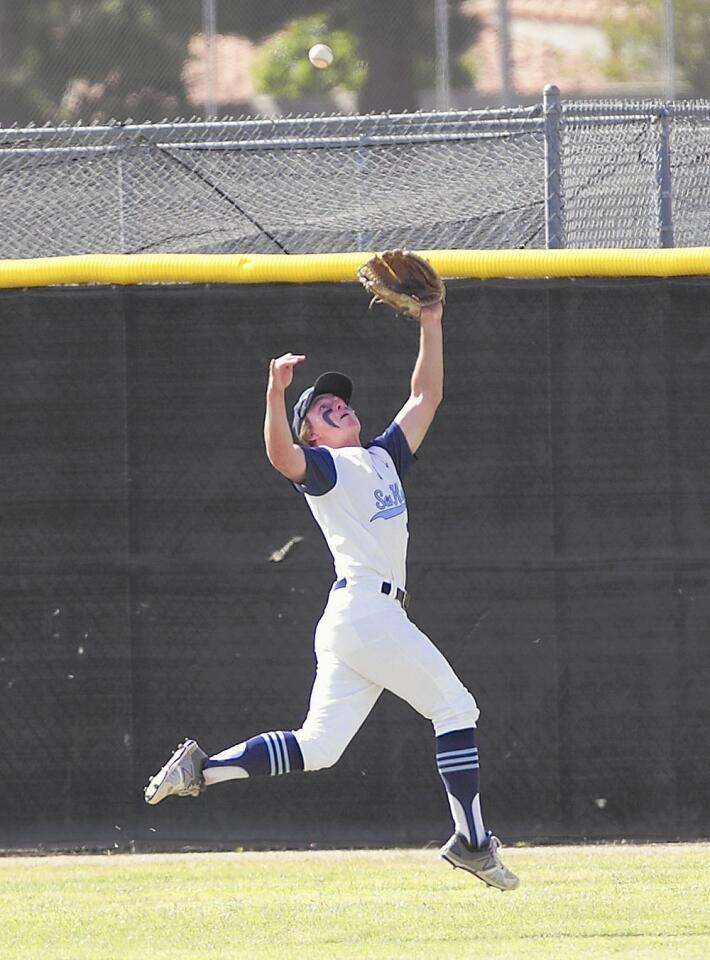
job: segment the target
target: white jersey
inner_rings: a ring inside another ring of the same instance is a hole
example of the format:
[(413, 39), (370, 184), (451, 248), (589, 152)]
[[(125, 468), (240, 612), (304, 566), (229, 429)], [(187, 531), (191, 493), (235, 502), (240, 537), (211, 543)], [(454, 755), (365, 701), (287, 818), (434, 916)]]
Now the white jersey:
[(334, 561), (336, 581), (344, 578), (351, 582), (374, 577), (402, 588), (406, 586), (406, 561), (408, 537), (408, 520), (406, 499), (402, 481), (403, 474), (415, 459), (398, 424), (393, 422), (386, 431), (364, 447), (331, 448), (327, 447), (304, 448), (307, 466), (305, 482), (296, 488), (302, 492), (326, 540)]

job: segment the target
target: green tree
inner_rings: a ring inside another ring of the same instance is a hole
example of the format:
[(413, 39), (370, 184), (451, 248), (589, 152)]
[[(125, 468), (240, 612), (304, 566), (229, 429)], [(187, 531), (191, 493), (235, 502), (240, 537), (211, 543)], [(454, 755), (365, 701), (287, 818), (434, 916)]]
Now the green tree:
[[(633, 80), (651, 81), (660, 80), (663, 38), (663, 0), (627, 0), (625, 16), (610, 17), (604, 24), (611, 48), (611, 54), (607, 64), (607, 73), (613, 79), (626, 81)], [(674, 0), (675, 62), (678, 78), (685, 82), (688, 96), (710, 99), (710, 14), (707, 0)]]
[[(218, 11), (218, 31), (245, 35), (259, 42), (283, 27), (286, 22), (313, 15), (327, 22), (330, 29), (346, 31), (355, 35), (366, 71), (358, 102), (362, 111), (405, 110), (416, 109), (418, 84), (427, 73), (432, 76), (435, 57), (435, 0), (322, 0), (230, 0), (220, 0)], [(450, 26), (450, 51), (453, 64), (472, 45), (480, 28), (479, 20), (463, 13), (461, 0), (449, 0)]]
[[(359, 89), (363, 82), (365, 74), (358, 52), (356, 40), (353, 35), (343, 30), (330, 30), (327, 20), (319, 15), (292, 21), (265, 44), (255, 68), (255, 80), (258, 91), (282, 97), (297, 97), (309, 94), (324, 92), (338, 86), (353, 91)], [(313, 67), (306, 56), (308, 50), (315, 42), (326, 42), (334, 52), (334, 63), (328, 68), (322, 71)]]
[(171, 3), (167, 0), (23, 0), (0, 0), (0, 123), (86, 120), (131, 119), (139, 120), (172, 117), (188, 110), (181, 75), (189, 35), (200, 30), (201, 16), (192, 3)]

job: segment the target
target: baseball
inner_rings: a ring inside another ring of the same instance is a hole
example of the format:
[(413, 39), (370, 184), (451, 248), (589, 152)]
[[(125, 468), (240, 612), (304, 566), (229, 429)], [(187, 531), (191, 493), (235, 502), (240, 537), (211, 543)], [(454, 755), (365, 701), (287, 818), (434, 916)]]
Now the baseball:
[(334, 57), (332, 49), (327, 44), (319, 43), (311, 47), (308, 54), (309, 59), (312, 65), (319, 69), (325, 69), (331, 65)]

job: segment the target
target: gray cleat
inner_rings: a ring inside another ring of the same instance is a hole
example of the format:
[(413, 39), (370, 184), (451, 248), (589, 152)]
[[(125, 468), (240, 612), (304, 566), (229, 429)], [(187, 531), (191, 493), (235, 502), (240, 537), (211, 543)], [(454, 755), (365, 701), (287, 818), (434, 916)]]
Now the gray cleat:
[(207, 755), (194, 740), (188, 739), (179, 745), (169, 760), (156, 775), (151, 778), (144, 790), (145, 801), (149, 804), (156, 805), (169, 795), (197, 797), (205, 788), (202, 771)]
[(489, 833), (487, 845), (477, 848), (471, 847), (461, 833), (455, 833), (445, 845), (440, 850), (441, 857), (450, 863), (456, 868), (461, 868), (471, 873), (483, 881), (487, 885), (503, 891), (516, 889), (519, 885), (519, 878), (505, 867), (500, 858), (498, 851), (501, 845), (499, 839)]

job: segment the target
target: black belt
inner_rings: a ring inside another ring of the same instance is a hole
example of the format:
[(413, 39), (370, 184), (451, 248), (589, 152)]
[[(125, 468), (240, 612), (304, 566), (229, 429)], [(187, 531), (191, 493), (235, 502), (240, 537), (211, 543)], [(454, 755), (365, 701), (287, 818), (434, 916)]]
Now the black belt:
[[(380, 592), (386, 595), (392, 595), (395, 600), (406, 610), (409, 602), (409, 596), (408, 592), (398, 587), (395, 588), (391, 583), (385, 581), (381, 583)], [(333, 590), (344, 588), (347, 584), (347, 578), (343, 578), (334, 583)]]

